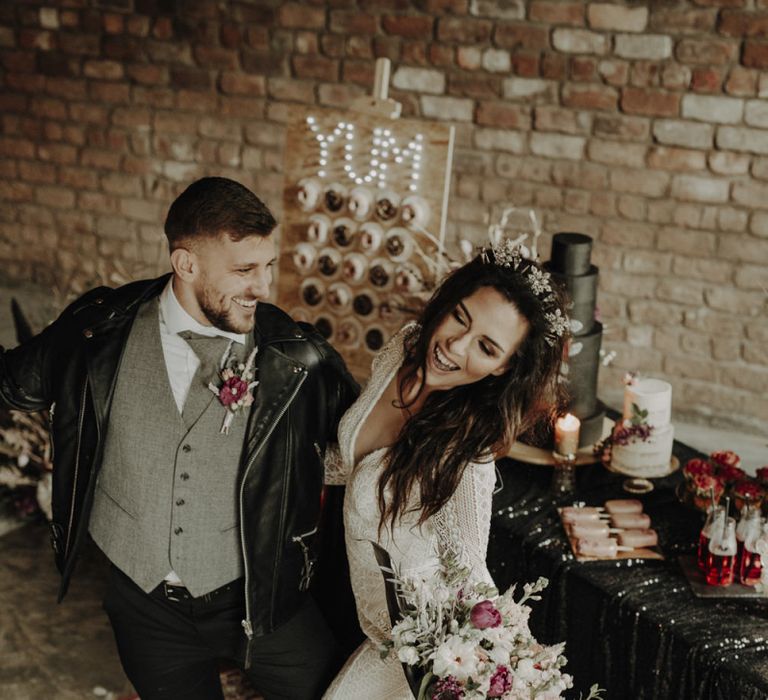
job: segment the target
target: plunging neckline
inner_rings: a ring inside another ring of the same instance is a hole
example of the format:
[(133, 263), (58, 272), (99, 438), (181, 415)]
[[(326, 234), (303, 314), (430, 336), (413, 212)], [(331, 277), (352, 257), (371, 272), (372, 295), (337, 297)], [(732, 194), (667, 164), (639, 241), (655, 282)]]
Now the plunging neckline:
[(355, 456), (355, 450), (357, 439), (362, 428), (370, 416), (373, 410), (378, 404), (393, 378), (396, 374), (400, 367), (400, 361), (385, 374), (385, 379), (377, 389), (374, 400), (368, 403), (368, 406), (353, 432), (351, 443), (351, 452), (353, 464), (353, 468), (355, 468), (367, 459), (391, 448), (393, 443), (379, 447), (369, 451), (357, 458)]

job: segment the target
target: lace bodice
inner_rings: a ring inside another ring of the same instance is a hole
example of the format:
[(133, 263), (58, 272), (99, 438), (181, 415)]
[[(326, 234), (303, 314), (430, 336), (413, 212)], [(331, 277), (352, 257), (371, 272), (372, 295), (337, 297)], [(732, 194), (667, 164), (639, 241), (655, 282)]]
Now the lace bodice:
[[(417, 526), (418, 514), (409, 512), (391, 528), (387, 527), (379, 534), (378, 480), (387, 456), (387, 448), (381, 448), (365, 455), (354, 465), (354, 448), (360, 428), (401, 365), (404, 357), (403, 345), (405, 338), (415, 329), (415, 324), (409, 324), (391, 339), (374, 361), (369, 382), (357, 401), (344, 415), (339, 426), (339, 453), (327, 457), (327, 481), (337, 484), (347, 479), (344, 507), (345, 536), (352, 584), (362, 629), (373, 642), (381, 641), (390, 631), (383, 578), (374, 557), (371, 541), (377, 542), (388, 551), (395, 566), (405, 575), (431, 576), (438, 565), (438, 552), (441, 547), (456, 547), (463, 563), (471, 568), (473, 579), (492, 582), (485, 563), (491, 516), (491, 499), (495, 481), (495, 468), (492, 460), (468, 464), (456, 491), (441, 511), (421, 525)], [(418, 493), (413, 493), (411, 498), (418, 499)]]

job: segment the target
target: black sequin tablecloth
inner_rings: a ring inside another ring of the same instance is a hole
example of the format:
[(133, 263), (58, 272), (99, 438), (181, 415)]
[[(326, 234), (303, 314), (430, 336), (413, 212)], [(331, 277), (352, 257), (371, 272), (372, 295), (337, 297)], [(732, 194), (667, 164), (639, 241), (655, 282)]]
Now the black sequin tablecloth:
[[(695, 700), (765, 700), (768, 696), (768, 599), (695, 598), (677, 560), (679, 555), (694, 553), (704, 516), (678, 502), (674, 489), (683, 479), (680, 472), (654, 482), (654, 491), (634, 497), (621, 490), (624, 478), (596, 465), (576, 467), (576, 493), (558, 503), (549, 491), (553, 468), (525, 464), (507, 459), (497, 462), (504, 486), (495, 496), (488, 556), (489, 568), (500, 590), (515, 582), (532, 581), (543, 575), (551, 581), (541, 600), (533, 603), (531, 628), (539, 640), (546, 643), (566, 641), (567, 671), (574, 676), (573, 698), (597, 682), (610, 700), (690, 699)], [(664, 560), (628, 560), (579, 562), (573, 557), (555, 507), (578, 500), (597, 506), (609, 498), (640, 498), (658, 533)], [(699, 454), (677, 442), (674, 451), (682, 463)]]

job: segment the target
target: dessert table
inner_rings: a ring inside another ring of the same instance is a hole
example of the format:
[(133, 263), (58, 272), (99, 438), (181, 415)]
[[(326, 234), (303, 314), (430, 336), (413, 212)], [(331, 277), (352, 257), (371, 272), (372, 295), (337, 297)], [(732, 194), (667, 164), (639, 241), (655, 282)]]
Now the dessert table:
[[(678, 502), (674, 488), (684, 480), (680, 471), (654, 482), (655, 490), (640, 496), (626, 494), (622, 489), (623, 476), (611, 473), (599, 464), (576, 467), (576, 492), (558, 501), (549, 491), (553, 467), (526, 464), (506, 458), (496, 463), (504, 485), (496, 492), (488, 555), (489, 568), (501, 591), (516, 581), (532, 581), (543, 575), (551, 581), (540, 602), (534, 602), (530, 628), (543, 643), (566, 642), (567, 669), (574, 677), (573, 698), (596, 682), (607, 690), (605, 697), (612, 699), (682, 699), (753, 700), (768, 698), (768, 598), (699, 598), (694, 596), (678, 562), (678, 556), (694, 553), (704, 515)], [(664, 560), (638, 559), (580, 562), (574, 558), (555, 507), (583, 500), (588, 505), (600, 505), (608, 498), (640, 498), (658, 533)], [(682, 464), (700, 454), (676, 441), (673, 451)]]

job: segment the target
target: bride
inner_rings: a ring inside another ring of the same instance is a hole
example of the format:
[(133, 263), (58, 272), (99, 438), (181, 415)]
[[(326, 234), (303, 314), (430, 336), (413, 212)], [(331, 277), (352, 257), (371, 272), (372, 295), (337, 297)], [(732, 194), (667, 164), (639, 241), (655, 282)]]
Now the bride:
[(324, 700), (412, 700), (413, 696), (397, 658), (380, 659), (378, 645), (390, 632), (383, 577), (373, 554), (372, 540), (384, 548), (403, 575), (428, 577), (438, 566), (438, 552), (449, 546), (472, 571), (472, 578), (492, 582), (485, 562), (495, 476), (493, 457), (550, 408), (558, 393), (557, 376), (568, 328), (558, 295), (550, 286), (547, 274), (508, 241), (486, 251), (450, 275), (429, 301), (419, 323), (406, 325), (374, 359), (370, 381), (356, 403), (348, 411), (339, 423), (340, 474), (348, 473), (344, 509), (346, 547), (359, 620), (367, 639), (352, 655), (324, 695)]

